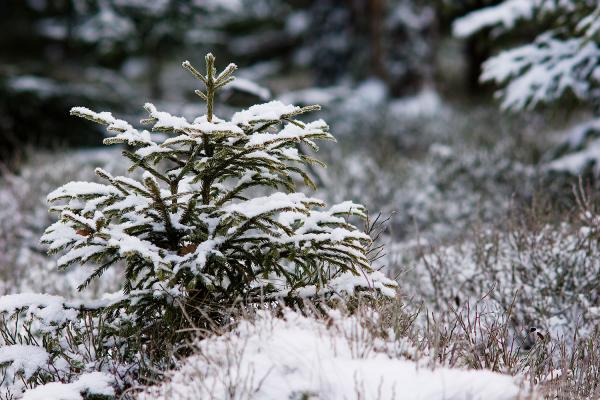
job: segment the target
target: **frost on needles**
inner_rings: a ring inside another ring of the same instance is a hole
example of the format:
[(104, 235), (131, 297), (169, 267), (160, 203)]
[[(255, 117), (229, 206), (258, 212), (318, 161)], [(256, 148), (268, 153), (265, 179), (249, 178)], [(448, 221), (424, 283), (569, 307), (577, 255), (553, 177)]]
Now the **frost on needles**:
[[(206, 74), (201, 73), (187, 61), (181, 65), (205, 86), (195, 92), (206, 103), (207, 113), (192, 121), (158, 110), (149, 102), (144, 107), (150, 116), (141, 123), (151, 126), (150, 131), (137, 129), (107, 112), (98, 113), (83, 107), (72, 108), (71, 114), (105, 125), (112, 136), (104, 140), (105, 145), (126, 144), (123, 155), (131, 161), (130, 176), (113, 176), (102, 168), (95, 171), (106, 183), (70, 182), (49, 194), (48, 199), (60, 216), (59, 221), (49, 227), (42, 238), (52, 252), (61, 252), (60, 267), (91, 262), (96, 266), (82, 288), (119, 261), (126, 266), (123, 300), (117, 305), (137, 320), (146, 322), (162, 317), (165, 309), (184, 307), (189, 311), (207, 304), (225, 306), (240, 301), (246, 302), (281, 299), (292, 302), (304, 297), (331, 296), (360, 290), (394, 296), (395, 283), (371, 268), (366, 252), (371, 238), (346, 220), (349, 215), (365, 218), (365, 207), (348, 201), (329, 208), (320, 200), (295, 191), (298, 182), (315, 187), (304, 167), (309, 164), (322, 164), (299, 149), (302, 144), (317, 151), (316, 140), (335, 140), (322, 119), (305, 124), (296, 118), (320, 106), (299, 107), (275, 101), (250, 107), (225, 120), (214, 115), (215, 93), (233, 80), (234, 63), (217, 73), (213, 54), (206, 57)], [(141, 179), (135, 179), (134, 170), (142, 170)]]

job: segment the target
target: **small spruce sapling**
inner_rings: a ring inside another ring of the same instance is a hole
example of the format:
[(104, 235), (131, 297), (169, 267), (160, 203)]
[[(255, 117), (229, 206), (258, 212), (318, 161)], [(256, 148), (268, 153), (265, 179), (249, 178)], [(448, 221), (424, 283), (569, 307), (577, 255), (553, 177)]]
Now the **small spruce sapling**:
[(71, 114), (105, 125), (112, 136), (104, 140), (105, 145), (124, 144), (128, 146), (123, 155), (131, 161), (130, 176), (114, 176), (99, 167), (96, 172), (106, 183), (70, 182), (49, 194), (48, 201), (56, 204), (50, 209), (60, 213), (60, 219), (46, 230), (42, 239), (52, 253), (63, 252), (57, 264), (63, 269), (74, 263), (94, 263), (95, 269), (83, 283), (82, 289), (114, 264), (122, 263), (125, 267), (123, 300), (110, 311), (123, 314), (139, 328), (177, 314), (177, 321), (169, 320), (170, 327), (190, 318), (197, 320), (206, 317), (207, 311), (193, 312), (209, 306), (229, 307), (237, 301), (288, 300), (369, 289), (393, 296), (395, 283), (371, 268), (366, 252), (371, 238), (344, 219), (351, 215), (365, 218), (365, 208), (349, 201), (325, 209), (322, 201), (294, 191), (299, 180), (314, 188), (312, 181), (303, 166), (322, 163), (298, 150), (301, 143), (317, 151), (315, 140), (334, 140), (325, 121), (301, 122), (297, 117), (310, 111), (319, 110), (319, 106), (298, 107), (275, 101), (257, 105), (236, 113), (227, 122), (214, 114), (215, 94), (232, 80), (236, 65), (231, 64), (217, 74), (213, 54), (206, 55), (206, 74), (201, 73), (187, 61), (181, 65), (205, 86), (195, 92), (206, 104), (206, 113), (192, 121), (157, 110), (153, 104), (146, 103), (145, 108), (150, 116), (141, 123), (152, 126), (151, 131), (137, 129), (107, 112), (97, 113), (83, 107), (72, 108)]
[(203, 76), (187, 62), (182, 65), (204, 83), (205, 89), (196, 93), (207, 103), (207, 113), (193, 122), (158, 111), (152, 104), (146, 104), (152, 131), (139, 130), (105, 112), (99, 114), (77, 106), (71, 113), (106, 125), (113, 134), (104, 143), (128, 145), (123, 153), (132, 163), (129, 176), (114, 176), (100, 168), (95, 171), (104, 183), (70, 182), (47, 196), (61, 218), (47, 229), (42, 239), (51, 252), (63, 252), (57, 263), (60, 268), (87, 263), (93, 264), (93, 271), (81, 285), (80, 290), (117, 263), (124, 267), (123, 295), (90, 302), (72, 302), (57, 296), (29, 294), (6, 295), (0, 298), (1, 373), (0, 397), (20, 396), (43, 397), (46, 383), (92, 397), (109, 397), (133, 383), (153, 379), (157, 371), (172, 367), (173, 355), (196, 330), (189, 329), (226, 321), (222, 311), (239, 301), (251, 302), (282, 299), (290, 303), (305, 297), (326, 296), (363, 289), (369, 294), (395, 295), (395, 283), (370, 267), (368, 247), (371, 238), (346, 221), (348, 215), (366, 216), (363, 207), (347, 202), (322, 210), (323, 202), (294, 191), (298, 182), (314, 185), (302, 166), (318, 162), (297, 149), (301, 142), (316, 149), (315, 139), (333, 140), (323, 120), (305, 124), (295, 117), (319, 107), (315, 106), (301, 108), (276, 102), (258, 105), (235, 114), (228, 122), (214, 116), (214, 93), (233, 79), (233, 63), (217, 75), (212, 55), (206, 56), (207, 72)]

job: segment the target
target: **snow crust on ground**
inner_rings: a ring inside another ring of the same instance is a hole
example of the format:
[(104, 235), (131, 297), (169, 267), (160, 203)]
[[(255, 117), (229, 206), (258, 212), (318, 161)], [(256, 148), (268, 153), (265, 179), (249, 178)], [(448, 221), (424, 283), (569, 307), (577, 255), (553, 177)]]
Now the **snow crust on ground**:
[(95, 395), (111, 397), (115, 395), (114, 389), (112, 388), (111, 383), (114, 379), (112, 376), (101, 372), (93, 372), (89, 373), (83, 374), (74, 382), (70, 383), (53, 382), (38, 386), (26, 392), (21, 400), (84, 400), (82, 393), (91, 395)]
[[(255, 321), (244, 320), (232, 331), (223, 335), (210, 337), (198, 343), (198, 353), (184, 360), (180, 369), (172, 373), (168, 381), (158, 386), (149, 388), (138, 396), (139, 400), (161, 399), (180, 400), (205, 398), (214, 399), (246, 398), (255, 399), (369, 399), (440, 400), (506, 400), (519, 398), (524, 392), (515, 379), (509, 376), (490, 372), (441, 368), (431, 369), (411, 361), (400, 359), (398, 354), (411, 350), (402, 347), (401, 342), (374, 337), (356, 317), (343, 316), (339, 311), (330, 311), (330, 319), (324, 320), (304, 316), (288, 309), (281, 319), (266, 311), (259, 312)], [(373, 312), (372, 320), (379, 317)]]
[(42, 347), (31, 345), (10, 345), (0, 347), (0, 365), (10, 364), (6, 369), (5, 376), (12, 377), (16, 380), (17, 373), (21, 372), (26, 379), (29, 379), (38, 369), (46, 367), (48, 362), (49, 356), (47, 352)]

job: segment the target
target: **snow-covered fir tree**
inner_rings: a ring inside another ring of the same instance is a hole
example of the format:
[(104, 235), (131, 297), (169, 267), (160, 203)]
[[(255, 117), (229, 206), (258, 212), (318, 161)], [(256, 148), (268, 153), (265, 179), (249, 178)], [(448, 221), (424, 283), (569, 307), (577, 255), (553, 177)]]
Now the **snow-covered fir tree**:
[(510, 32), (525, 28), (536, 29), (538, 34), (533, 41), (501, 52), (484, 63), (481, 81), (490, 81), (503, 86), (497, 93), (504, 109), (515, 111), (530, 109), (539, 105), (552, 103), (569, 96), (592, 109), (592, 119), (577, 126), (569, 133), (563, 146), (553, 155), (557, 157), (548, 164), (549, 169), (579, 174), (592, 170), (597, 175), (600, 170), (600, 4), (595, 0), (506, 0), (501, 3), (474, 11), (456, 20), (453, 29), (456, 36), (467, 37), (485, 29), (496, 38)]
[(294, 191), (298, 181), (314, 186), (303, 165), (320, 163), (298, 149), (302, 144), (317, 150), (314, 140), (333, 140), (325, 121), (302, 122), (296, 118), (319, 106), (298, 107), (275, 101), (250, 107), (225, 120), (214, 115), (214, 99), (217, 91), (233, 80), (234, 63), (217, 74), (213, 55), (206, 56), (206, 74), (201, 73), (186, 61), (182, 65), (204, 84), (204, 89), (195, 91), (206, 103), (207, 113), (191, 122), (158, 110), (150, 102), (144, 106), (150, 117), (141, 122), (152, 126), (152, 132), (138, 129), (106, 112), (98, 113), (83, 107), (72, 108), (72, 114), (106, 125), (114, 135), (103, 142), (108, 145), (125, 144), (130, 147), (122, 153), (133, 163), (129, 171), (143, 170), (141, 180), (130, 176), (113, 176), (102, 168), (95, 171), (107, 183), (71, 182), (52, 192), (48, 198), (60, 215), (60, 220), (48, 228), (43, 237), (52, 252), (64, 252), (58, 266), (64, 268), (74, 263), (96, 262), (97, 266), (82, 287), (116, 263), (123, 261), (126, 266), (124, 289), (128, 312), (142, 325), (161, 318), (165, 309), (177, 309), (182, 302), (192, 310), (205, 304), (227, 306), (241, 300), (250, 301), (280, 298), (287, 299), (328, 294), (342, 290), (350, 293), (356, 287), (381, 289), (389, 294), (394, 283), (371, 269), (366, 253), (371, 238), (345, 220), (343, 216), (365, 217), (365, 208), (349, 201), (326, 208), (324, 202)]

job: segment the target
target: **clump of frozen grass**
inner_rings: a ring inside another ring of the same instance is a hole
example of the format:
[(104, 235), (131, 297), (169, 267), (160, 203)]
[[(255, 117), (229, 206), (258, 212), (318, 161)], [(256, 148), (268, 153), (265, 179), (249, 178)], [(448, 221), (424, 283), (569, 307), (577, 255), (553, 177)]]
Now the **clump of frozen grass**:
[(598, 317), (596, 311), (600, 303), (595, 288), (600, 271), (597, 259), (600, 255), (598, 243), (598, 219), (592, 211), (586, 209), (576, 211), (577, 218), (568, 223), (543, 223), (538, 219), (533, 224), (515, 220), (507, 230), (495, 229), (484, 229), (476, 232), (464, 242), (430, 249), (424, 246), (418, 259), (404, 274), (405, 279), (420, 283), (406, 288), (414, 295), (439, 310), (451, 305), (458, 306), (484, 297), (504, 312), (510, 310), (515, 325), (525, 328), (529, 326), (541, 327), (556, 337), (568, 336), (574, 326), (580, 326), (580, 334), (586, 335), (592, 332)]

